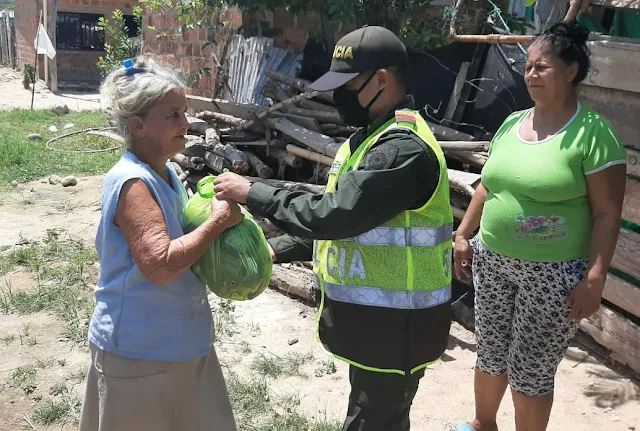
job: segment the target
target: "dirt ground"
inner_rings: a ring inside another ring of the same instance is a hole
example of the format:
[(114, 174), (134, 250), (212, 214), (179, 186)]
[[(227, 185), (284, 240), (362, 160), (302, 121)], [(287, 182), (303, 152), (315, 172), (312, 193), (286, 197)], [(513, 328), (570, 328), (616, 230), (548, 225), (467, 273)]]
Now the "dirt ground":
[[(296, 398), (299, 410), (309, 417), (323, 417), (339, 421), (345, 413), (348, 390), (348, 373), (345, 364), (331, 359), (316, 341), (314, 329), (316, 310), (275, 291), (267, 291), (253, 301), (229, 304), (210, 297), (218, 322), (218, 354), (227, 375), (245, 379), (255, 375), (255, 361), (276, 363), (302, 357), (295, 372), (271, 381), (268, 390), (271, 398)], [(79, 398), (83, 392), (83, 374), (89, 358), (86, 348), (65, 340), (61, 333), (62, 324), (57, 318), (45, 312), (30, 315), (0, 314), (0, 353), (0, 430), (38, 429), (75, 430), (73, 423), (39, 428), (29, 419), (35, 407), (47, 400), (57, 384), (64, 381)], [(632, 430), (640, 427), (640, 386), (608, 367), (599, 359), (575, 344), (567, 354), (558, 372), (556, 399), (549, 430), (612, 431)], [(100, 214), (99, 203), (102, 177), (85, 177), (73, 188), (64, 188), (37, 181), (21, 185), (0, 195), (0, 248), (40, 238), (51, 228), (59, 228), (92, 244)], [(437, 431), (470, 418), (473, 412), (473, 372), (476, 344), (472, 333), (454, 323), (448, 349), (442, 361), (429, 368), (422, 382), (412, 410), (413, 429), (420, 431)], [(35, 363), (38, 369), (34, 390), (29, 394), (5, 384), (17, 367)], [(14, 291), (34, 288), (36, 284), (32, 277), (20, 272), (7, 274), (0, 285), (10, 285)], [(503, 430), (513, 430), (513, 407), (510, 399), (506, 397), (498, 419)], [(14, 342), (5, 341), (12, 335)]]
[[(39, 109), (50, 108), (61, 103), (65, 104), (72, 110), (93, 110), (100, 109), (100, 100), (99, 95), (96, 91), (88, 92), (61, 91), (57, 94), (52, 93), (45, 85), (43, 81), (37, 81), (34, 97), (34, 109)], [(31, 91), (24, 88), (22, 84), (22, 73), (6, 67), (0, 67), (0, 110), (6, 110), (14, 108), (18, 108), (29, 109), (31, 105)]]

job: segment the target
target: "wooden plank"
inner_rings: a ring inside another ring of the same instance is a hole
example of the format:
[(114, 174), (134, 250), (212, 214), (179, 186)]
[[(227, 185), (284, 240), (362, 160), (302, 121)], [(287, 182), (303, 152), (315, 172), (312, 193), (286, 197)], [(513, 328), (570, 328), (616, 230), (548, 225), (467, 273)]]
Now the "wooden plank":
[(582, 84), (616, 89), (634, 92), (640, 92), (640, 43), (634, 43), (615, 42), (607, 41), (593, 41), (588, 43), (591, 53), (591, 71)]
[(592, 0), (590, 4), (604, 6), (606, 7), (621, 8), (640, 9), (640, 0)]
[(580, 323), (580, 328), (594, 338), (594, 340), (611, 352), (611, 357), (614, 361), (627, 366), (636, 372), (640, 374), (640, 329), (637, 325), (605, 306), (601, 305), (599, 311), (587, 319), (583, 319)]
[(630, 275), (640, 280), (640, 234), (623, 228), (620, 230), (620, 234), (613, 258), (611, 262), (611, 267)]
[(435, 136), (438, 140), (449, 141), (473, 141), (474, 137), (473, 136), (442, 125), (427, 122), (431, 130)]
[(483, 152), (487, 151), (490, 145), (490, 141), (439, 141), (439, 145), (443, 151), (458, 151), (479, 152)]
[(307, 129), (295, 124), (284, 118), (273, 118), (267, 120), (270, 126), (278, 130), (292, 139), (305, 145), (323, 154), (333, 156), (336, 154), (327, 154), (327, 146), (335, 142), (333, 138)]
[[(54, 48), (57, 46), (57, 32), (56, 30), (58, 1), (54, 0), (50, 8), (49, 13), (49, 24), (52, 30), (50, 31), (51, 35), (50, 39)], [(50, 86), (50, 90), (54, 93), (58, 91), (58, 84), (57, 61), (57, 57), (53, 57), (55, 58), (50, 62), (49, 66)]]
[(279, 112), (274, 112), (274, 116), (285, 118), (289, 120), (294, 123), (313, 131), (317, 132), (321, 132), (320, 125), (316, 119), (287, 113)]
[(461, 97), (462, 89), (466, 81), (470, 64), (469, 62), (463, 62), (461, 65), (456, 78), (452, 93), (447, 106), (446, 110), (444, 114), (443, 119), (446, 124), (451, 124), (451, 120), (452, 120), (455, 113)]
[(315, 277), (313, 271), (308, 269), (290, 264), (273, 265), (272, 275), (269, 286), (270, 288), (279, 290), (285, 293), (302, 299), (309, 302), (315, 302), (315, 291), (314, 293)]
[(640, 317), (640, 288), (617, 277), (614, 275), (608, 274), (603, 294), (603, 298), (608, 301), (635, 316)]
[(622, 216), (623, 219), (640, 225), (640, 182), (632, 179), (628, 179), (626, 185)]
[(582, 84), (577, 87), (579, 100), (585, 105), (593, 109), (610, 122), (620, 137), (622, 144), (629, 148), (640, 148), (640, 139), (638, 139), (638, 114), (640, 111), (640, 92), (634, 92), (596, 86)]
[(459, 183), (466, 184), (467, 186), (475, 188), (480, 182), (480, 174), (475, 174), (472, 172), (457, 171), (453, 169), (447, 169), (447, 173), (449, 178), (449, 181), (454, 180)]
[(221, 99), (213, 99), (191, 95), (186, 95), (187, 107), (197, 112), (202, 111), (209, 111), (223, 114), (245, 119), (253, 119), (254, 114), (264, 109), (263, 107), (253, 104), (243, 104)]

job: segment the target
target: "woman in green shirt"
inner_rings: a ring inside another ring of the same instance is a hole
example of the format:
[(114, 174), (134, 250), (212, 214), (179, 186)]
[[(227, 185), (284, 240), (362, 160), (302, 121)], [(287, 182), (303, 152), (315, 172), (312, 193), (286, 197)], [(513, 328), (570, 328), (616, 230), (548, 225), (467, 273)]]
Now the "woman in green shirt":
[[(459, 426), (457, 430), (496, 431), (496, 412), (509, 384), (514, 402), (516, 429), (520, 431), (542, 431), (546, 429), (553, 401), (554, 380), (557, 367), (577, 329), (579, 320), (597, 311), (619, 232), (626, 177), (626, 153), (609, 122), (577, 100), (576, 87), (586, 76), (589, 68), (588, 31), (576, 23), (556, 24), (539, 36), (529, 49), (524, 80), (535, 106), (531, 109), (514, 113), (505, 120), (492, 141), (489, 158), (482, 173), (482, 181), (457, 232), (455, 243), (455, 271), (458, 276), (469, 276), (472, 269), (476, 293), (476, 332), (478, 345), (475, 378), (476, 419)], [(480, 234), (471, 240), (477, 228)]]

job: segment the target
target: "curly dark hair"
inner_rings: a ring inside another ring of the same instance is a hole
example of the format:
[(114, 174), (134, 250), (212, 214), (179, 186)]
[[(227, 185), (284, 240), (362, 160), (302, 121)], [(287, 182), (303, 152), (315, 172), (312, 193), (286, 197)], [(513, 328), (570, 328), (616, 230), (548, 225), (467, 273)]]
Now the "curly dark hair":
[(533, 44), (543, 44), (549, 53), (562, 60), (569, 66), (577, 62), (578, 67), (578, 71), (572, 84), (576, 85), (585, 79), (590, 67), (590, 52), (586, 43), (589, 36), (589, 30), (574, 20), (567, 23), (562, 22), (555, 24), (538, 36)]

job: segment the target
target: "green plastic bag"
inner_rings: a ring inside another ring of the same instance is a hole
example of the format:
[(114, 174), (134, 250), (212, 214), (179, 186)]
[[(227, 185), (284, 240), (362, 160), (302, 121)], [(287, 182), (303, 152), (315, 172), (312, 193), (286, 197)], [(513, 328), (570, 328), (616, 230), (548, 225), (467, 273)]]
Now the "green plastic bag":
[[(254, 220), (252, 215), (243, 209), (245, 217), (241, 223), (225, 231), (213, 242), (205, 253), (192, 267), (195, 274), (218, 296), (225, 299), (238, 300), (249, 300), (254, 298), (264, 291), (268, 285), (272, 274), (272, 261), (266, 239), (261, 229)], [(211, 202), (215, 194), (213, 183), (216, 177), (210, 176), (200, 180), (197, 185), (197, 193), (188, 200), (183, 211), (183, 225), (186, 232), (191, 232), (207, 220), (211, 212)]]

